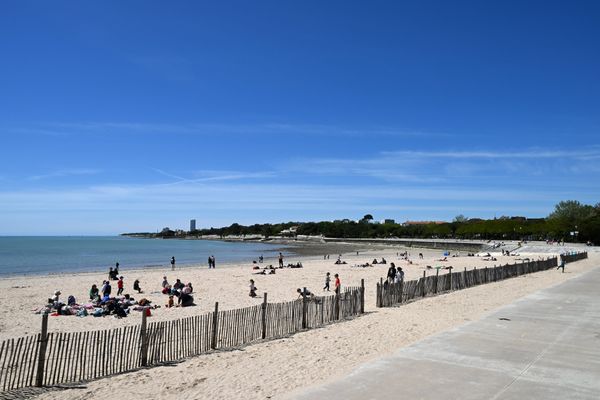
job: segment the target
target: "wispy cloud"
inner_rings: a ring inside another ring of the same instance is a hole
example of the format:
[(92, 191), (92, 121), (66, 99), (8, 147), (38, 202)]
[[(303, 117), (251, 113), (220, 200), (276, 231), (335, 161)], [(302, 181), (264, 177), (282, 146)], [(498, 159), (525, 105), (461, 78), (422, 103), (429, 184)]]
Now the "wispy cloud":
[(385, 126), (349, 127), (334, 125), (302, 123), (270, 122), (272, 121), (240, 123), (201, 122), (197, 123), (173, 123), (123, 122), (90, 121), (86, 122), (50, 122), (3, 128), (14, 132), (58, 136), (84, 134), (148, 134), (203, 135), (227, 134), (238, 135), (276, 135), (280, 134), (295, 135), (358, 137), (369, 136), (449, 136), (439, 132), (429, 132)]
[(172, 174), (161, 169), (156, 168), (152, 168), (152, 170), (162, 175), (175, 180), (172, 184), (187, 183), (215, 182), (222, 181), (246, 180), (251, 179), (263, 179), (272, 178), (276, 176), (275, 172), (251, 172), (235, 171), (213, 170), (209, 170), (195, 171), (190, 174), (194, 177), (188, 178)]
[(594, 146), (586, 150), (554, 150), (538, 148), (533, 148), (526, 151), (499, 151), (495, 152), (485, 151), (433, 151), (429, 152), (425, 151), (403, 151), (383, 152), (382, 154), (387, 156), (417, 158), (458, 159), (552, 159), (565, 158), (585, 160), (592, 160), (600, 158), (600, 147)]
[(61, 169), (63, 170), (58, 170), (43, 174), (30, 176), (27, 179), (31, 181), (36, 181), (53, 178), (65, 177), (69, 176), (88, 175), (92, 175), (99, 174), (102, 170), (92, 169)]
[(583, 180), (590, 181), (591, 174), (598, 170), (598, 160), (600, 156), (600, 147), (593, 147), (583, 150), (561, 150), (537, 148), (514, 151), (493, 152), (485, 151), (401, 151), (383, 152), (367, 158), (333, 158), (297, 159), (286, 163), (282, 168), (292, 172), (326, 176), (349, 177), (353, 176), (366, 177), (392, 182), (431, 184), (453, 182), (461, 182), (462, 185), (491, 182), (514, 185), (522, 183), (549, 184), (564, 183), (575, 184)]

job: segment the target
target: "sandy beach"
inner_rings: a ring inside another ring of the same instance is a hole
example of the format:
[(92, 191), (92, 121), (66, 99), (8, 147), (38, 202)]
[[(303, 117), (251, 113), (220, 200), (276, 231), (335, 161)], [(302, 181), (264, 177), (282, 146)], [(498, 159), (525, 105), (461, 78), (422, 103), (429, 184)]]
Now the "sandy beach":
[[(169, 270), (151, 270), (121, 271), (126, 278), (126, 288), (130, 288), (134, 279), (140, 279), (145, 297), (164, 307), (153, 311), (152, 321), (167, 320), (209, 312), (218, 300), (220, 309), (230, 309), (256, 304), (262, 300), (248, 297), (247, 282), (254, 278), (261, 294), (266, 290), (272, 303), (296, 298), (295, 288), (305, 286), (321, 295), (325, 272), (340, 273), (343, 285), (356, 286), (364, 278), (366, 287), (366, 315), (353, 320), (298, 334), (291, 337), (248, 346), (239, 350), (213, 353), (193, 358), (174, 366), (153, 368), (109, 378), (112, 384), (108, 387), (103, 379), (85, 384), (86, 388), (62, 392), (61, 397), (69, 399), (87, 398), (91, 395), (110, 395), (118, 385), (119, 392), (131, 398), (166, 397), (175, 390), (189, 398), (226, 399), (249, 398), (253, 399), (286, 398), (298, 390), (344, 375), (362, 363), (387, 354), (430, 335), (475, 319), (496, 308), (542, 288), (556, 284), (598, 265), (599, 255), (592, 252), (589, 259), (568, 265), (565, 275), (551, 270), (422, 300), (399, 308), (375, 309), (375, 283), (386, 274), (389, 264), (365, 268), (352, 266), (383, 258), (405, 269), (407, 280), (436, 272), (426, 266), (453, 266), (456, 270), (518, 262), (525, 258), (547, 257), (572, 248), (538, 245), (511, 257), (492, 253), (498, 261), (485, 261), (483, 256), (469, 257), (464, 254), (441, 261), (442, 250), (408, 249), (412, 263), (400, 259), (396, 254), (405, 250), (400, 248), (375, 249), (356, 253), (341, 254), (347, 264), (335, 265), (337, 254), (324, 261), (323, 256), (298, 256), (285, 262), (302, 262), (304, 269), (278, 269), (275, 275), (253, 275), (252, 264), (220, 266), (213, 270), (195, 266), (186, 266), (173, 272)], [(41, 305), (55, 289), (60, 289), (66, 299), (69, 294), (85, 299), (90, 285), (105, 280), (105, 274), (87, 273), (4, 278), (0, 282), (0, 302), (8, 306), (0, 321), (0, 339), (38, 332), (41, 318), (31, 310)], [(50, 331), (78, 331), (102, 329), (140, 323), (140, 313), (133, 312), (125, 319), (68, 316), (52, 317), (49, 324)], [(194, 283), (197, 307), (165, 309), (166, 296), (158, 291), (164, 274), (172, 282), (176, 278)], [(55, 398), (56, 393), (47, 393), (39, 397), (45, 399)], [(263, 265), (276, 264), (276, 260), (266, 260)], [(424, 258), (419, 260), (418, 253), (423, 253)]]
[[(318, 295), (328, 294), (322, 290), (326, 273), (339, 274), (343, 286), (359, 286), (361, 279), (365, 279), (367, 311), (375, 307), (375, 285), (386, 273), (391, 261), (404, 269), (406, 280), (416, 279), (422, 276), (424, 271), (428, 274), (435, 274), (435, 268), (427, 271), (427, 267), (453, 267), (454, 271), (517, 262), (523, 258), (541, 256), (521, 254), (513, 257), (496, 256), (497, 261), (484, 261), (482, 257), (467, 257), (465, 253), (451, 252), (461, 257), (449, 257), (447, 261), (437, 261), (443, 258), (443, 250), (419, 249), (373, 246), (372, 250), (364, 250), (369, 247), (362, 244), (360, 252), (343, 253), (341, 259), (348, 264), (335, 265), (338, 254), (332, 254), (325, 261), (323, 255), (313, 256), (298, 255), (284, 259), (285, 264), (302, 262), (303, 268), (289, 268), (277, 269), (275, 275), (257, 275), (252, 263), (231, 265), (220, 265), (217, 258), (217, 268), (209, 270), (206, 266), (182, 265), (172, 272), (170, 268), (158, 269), (132, 270), (121, 268), (120, 274), (124, 276), (125, 290), (137, 299), (146, 298), (162, 308), (153, 311), (152, 321), (167, 320), (205, 313), (214, 310), (214, 304), (218, 301), (220, 310), (234, 309), (259, 304), (262, 300), (262, 293), (267, 292), (269, 302), (277, 302), (297, 299), (296, 288), (306, 287)], [(3, 278), (0, 282), (0, 303), (5, 306), (5, 312), (0, 319), (0, 340), (39, 332), (41, 317), (33, 311), (40, 308), (56, 290), (60, 290), (62, 302), (71, 294), (82, 304), (88, 302), (88, 292), (93, 283), (100, 288), (108, 273), (74, 273), (63, 273), (41, 276), (26, 276)], [(48, 326), (51, 332), (104, 329), (140, 323), (142, 313), (131, 311), (130, 316), (122, 319), (66, 316), (52, 317)], [(196, 307), (180, 308), (165, 308), (168, 297), (161, 293), (161, 284), (164, 275), (172, 285), (178, 279), (185, 283), (192, 282)], [(248, 297), (249, 279), (254, 279), (258, 290), (258, 298)], [(369, 263), (386, 258), (387, 264), (364, 268), (357, 268), (353, 265)], [(133, 293), (132, 286), (135, 279), (139, 279), (144, 294)], [(396, 253), (409, 252), (412, 264), (399, 258)], [(269, 265), (277, 266), (277, 259), (265, 259), (264, 263), (258, 265), (262, 268)], [(323, 247), (324, 252), (340, 248), (328, 244)], [(117, 292), (116, 281), (111, 281), (113, 296)], [(419, 259), (418, 253), (423, 253), (423, 259)], [(312, 244), (310, 249), (314, 255), (315, 250)]]

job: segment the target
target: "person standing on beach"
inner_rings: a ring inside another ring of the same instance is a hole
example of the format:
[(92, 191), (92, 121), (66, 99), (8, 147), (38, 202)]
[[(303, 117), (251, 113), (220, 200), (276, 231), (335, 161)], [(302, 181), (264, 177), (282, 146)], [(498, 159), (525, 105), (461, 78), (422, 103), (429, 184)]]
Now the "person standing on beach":
[(336, 295), (339, 295), (341, 291), (341, 282), (339, 278), (339, 276), (337, 273), (333, 276), (335, 277), (335, 282), (334, 287)]
[(210, 255), (208, 258), (208, 268), (211, 269), (212, 265), (212, 259)]
[(280, 251), (279, 256), (279, 267), (283, 267), (284, 259), (282, 254)]
[(175, 258), (173, 255), (170, 262), (171, 264), (172, 269), (174, 272), (175, 266)]
[(216, 267), (216, 261), (214, 255), (211, 255), (210, 257), (212, 268), (215, 269)]
[(117, 296), (121, 295), (122, 294), (124, 289), (124, 285), (123, 276), (120, 276), (120, 277), (117, 283), (118, 290), (117, 292)]
[(387, 275), (389, 283), (394, 283), (394, 281), (396, 274), (396, 268), (394, 263), (392, 262), (389, 267)]
[(329, 292), (330, 290), (330, 274), (328, 271), (326, 274), (325, 281), (325, 285), (323, 289), (325, 292), (325, 290)]

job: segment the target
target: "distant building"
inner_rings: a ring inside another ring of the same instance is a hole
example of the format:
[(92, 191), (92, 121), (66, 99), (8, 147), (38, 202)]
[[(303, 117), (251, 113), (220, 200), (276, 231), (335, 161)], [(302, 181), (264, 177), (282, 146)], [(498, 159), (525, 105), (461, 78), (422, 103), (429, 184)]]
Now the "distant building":
[(285, 236), (295, 236), (297, 233), (298, 226), (292, 226), (288, 229), (285, 229), (280, 232), (280, 235)]
[(190, 232), (195, 231), (196, 229), (196, 221), (195, 219), (191, 219), (190, 222)]
[(382, 222), (382, 224), (395, 224), (395, 220), (393, 219), (384, 219)]

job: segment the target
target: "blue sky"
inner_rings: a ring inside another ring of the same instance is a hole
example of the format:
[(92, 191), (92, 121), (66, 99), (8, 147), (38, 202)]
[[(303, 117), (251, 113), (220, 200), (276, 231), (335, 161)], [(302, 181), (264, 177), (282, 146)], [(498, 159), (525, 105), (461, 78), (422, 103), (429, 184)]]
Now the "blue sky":
[(434, 1), (171, 2), (135, 1), (72, 2), (4, 1), (0, 6), (0, 228), (0, 235), (103, 234), (187, 227), (191, 217), (202, 227), (297, 220), (305, 221), (359, 218), (369, 212), (376, 218), (450, 220), (457, 215), (488, 218), (504, 215), (546, 216), (560, 200), (575, 199), (592, 205), (600, 201), (600, 6), (597, 2), (509, 1), (484, 2)]

